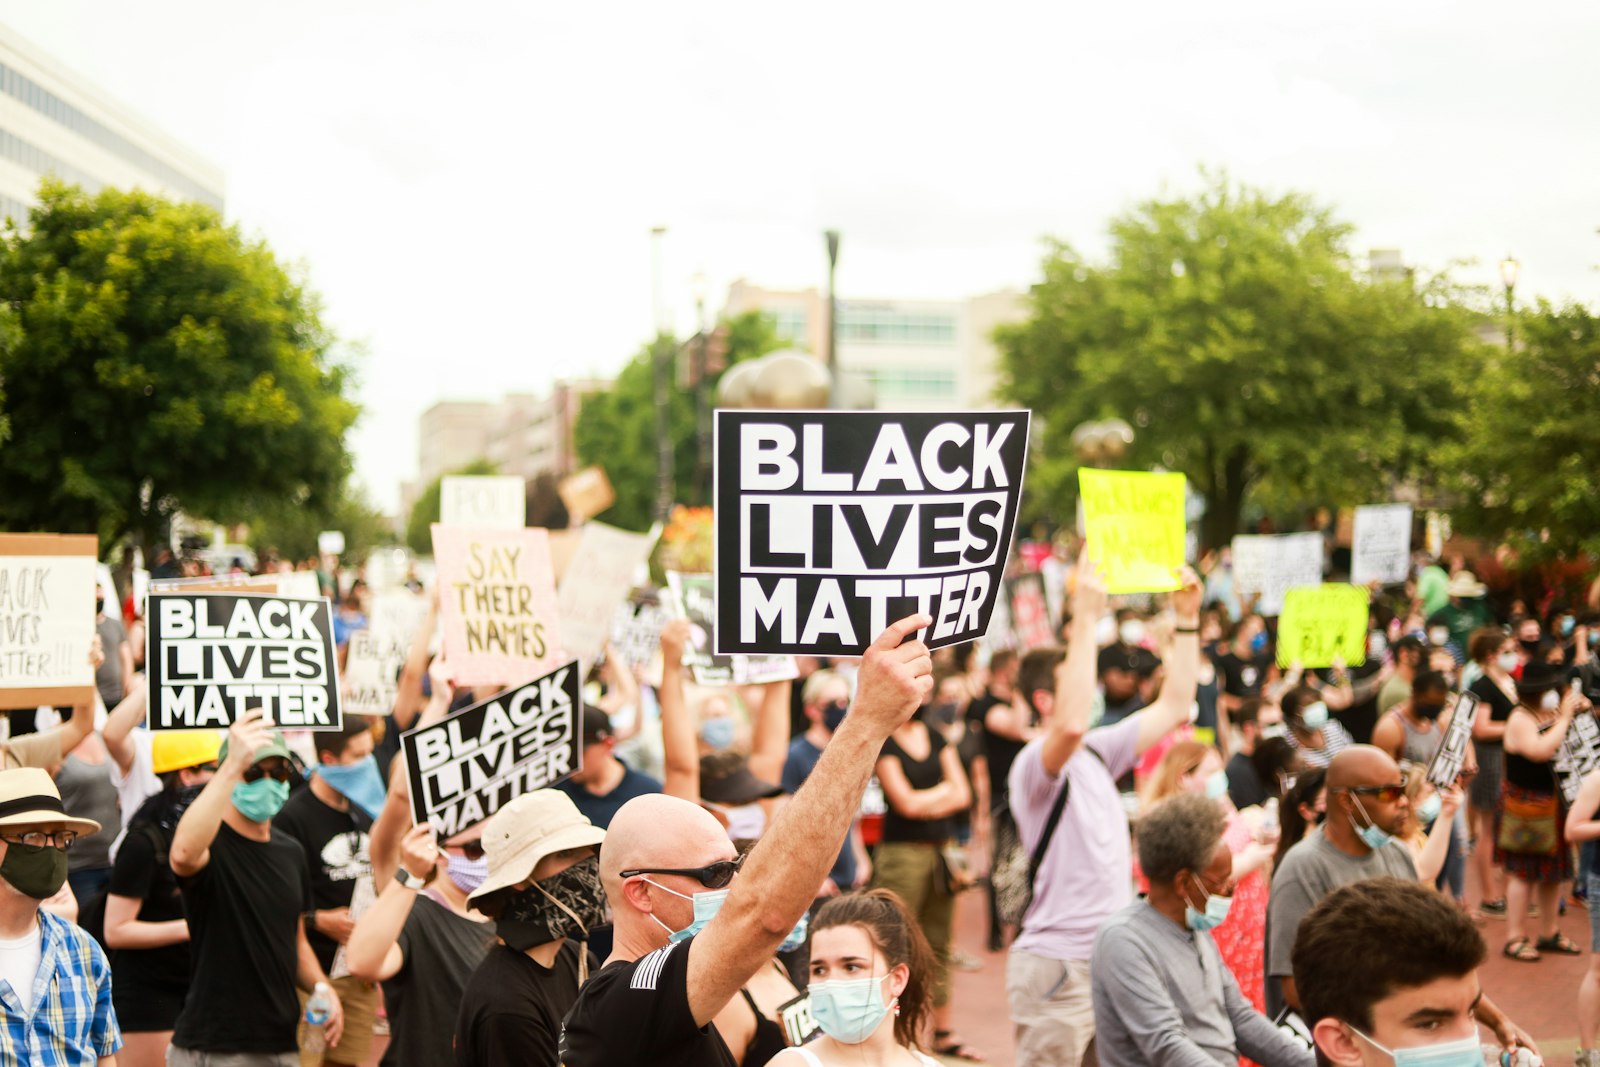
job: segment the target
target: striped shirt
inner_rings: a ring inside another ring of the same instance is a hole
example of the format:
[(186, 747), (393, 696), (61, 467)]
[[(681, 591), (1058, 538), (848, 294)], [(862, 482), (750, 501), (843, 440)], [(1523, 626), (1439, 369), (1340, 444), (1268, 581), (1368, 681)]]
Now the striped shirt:
[(123, 1043), (112, 1006), (110, 968), (104, 952), (81, 928), (41, 909), (41, 957), (32, 988), (25, 999), (5, 980), (0, 978), (0, 1005), (4, 1011), (4, 1024), (0, 1031), (0, 1064), (28, 1064), (32, 1067), (78, 1067), (114, 1055)]
[(1302, 746), (1292, 732), (1285, 734), (1286, 738), (1294, 748), (1300, 752), (1302, 760), (1308, 768), (1326, 768), (1335, 755), (1354, 744), (1354, 739), (1339, 721), (1330, 718), (1321, 728), (1323, 747), (1319, 749)]

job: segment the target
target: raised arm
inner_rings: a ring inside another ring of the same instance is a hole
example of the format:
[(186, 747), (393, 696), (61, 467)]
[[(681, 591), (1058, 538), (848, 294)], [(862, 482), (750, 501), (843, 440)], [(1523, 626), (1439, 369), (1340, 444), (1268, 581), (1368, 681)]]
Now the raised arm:
[(663, 792), (699, 804), (699, 764), (695, 725), (691, 718), (685, 698), (682, 660), (690, 630), (688, 620), (674, 619), (666, 624), (661, 633), (662, 662), (662, 680), (658, 691), (663, 745), (664, 769)]
[(688, 963), (688, 1002), (697, 1025), (709, 1024), (754, 973), (765, 966), (808, 907), (831, 867), (857, 811), (879, 748), (897, 726), (906, 721), (932, 690), (931, 657), (922, 641), (901, 641), (933, 623), (927, 615), (916, 615), (891, 624), (869, 648), (863, 660), (855, 702), (800, 791), (781, 810), (751, 854), (719, 912), (695, 939)]
[[(400, 971), (404, 964), (404, 955), (398, 943), (401, 932), (417, 900), (419, 890), (408, 888), (390, 877), (376, 900), (356, 924), (347, 943), (347, 964), (352, 974), (359, 979), (371, 982), (387, 981)], [(430, 825), (424, 824), (413, 827), (400, 843), (399, 860), (414, 877), (430, 878), (436, 873), (438, 854)]]
[(242, 781), (244, 772), (251, 766), (254, 753), (271, 740), (271, 727), (265, 722), (261, 710), (255, 709), (245, 713), (229, 730), (227, 758), (184, 813), (175, 830), (169, 858), (172, 871), (181, 877), (194, 876), (209, 864), (209, 850), (216, 837), (231, 800), (234, 787)]
[(102, 730), (102, 738), (108, 752), (115, 762), (121, 775), (126, 778), (131, 772), (136, 758), (136, 748), (131, 737), (131, 732), (146, 716), (148, 701), (148, 682), (142, 676), (134, 680), (126, 696), (109, 715)]
[(1185, 567), (1180, 572), (1182, 587), (1171, 596), (1176, 622), (1172, 654), (1165, 681), (1154, 705), (1138, 713), (1137, 749), (1142, 754), (1172, 731), (1188, 721), (1196, 698), (1200, 655), (1198, 628), (1201, 585), (1192, 569)]
[(1040, 757), (1044, 771), (1053, 778), (1061, 772), (1089, 729), (1096, 689), (1096, 624), (1104, 613), (1107, 600), (1105, 576), (1085, 547), (1079, 558), (1071, 600), (1071, 622), (1066, 656), (1056, 667), (1053, 711), (1043, 729)]
[(792, 682), (786, 680), (764, 684), (761, 703), (753, 729), (752, 750), (748, 762), (750, 772), (759, 780), (777, 783), (781, 778), (790, 740), (790, 726), (789, 713)]
[(612, 730), (618, 744), (631, 739), (640, 732), (643, 724), (644, 713), (638, 681), (631, 666), (616, 656), (609, 644), (605, 646), (601, 670), (602, 679), (607, 682), (608, 688), (602, 699), (602, 708), (612, 720), (623, 708), (633, 707), (634, 713), (624, 728)]

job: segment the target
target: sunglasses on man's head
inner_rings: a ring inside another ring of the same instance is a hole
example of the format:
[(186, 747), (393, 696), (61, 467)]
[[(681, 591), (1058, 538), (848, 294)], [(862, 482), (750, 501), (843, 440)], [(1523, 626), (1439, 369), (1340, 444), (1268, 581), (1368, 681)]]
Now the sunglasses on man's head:
[(242, 779), (246, 782), (254, 782), (265, 776), (269, 776), (277, 782), (288, 782), (292, 774), (292, 769), (286, 761), (276, 760), (269, 763), (265, 761), (251, 766), (244, 771)]
[(629, 878), (641, 875), (677, 875), (693, 878), (709, 889), (722, 889), (729, 885), (738, 872), (749, 853), (745, 852), (733, 861), (720, 861), (697, 868), (639, 868), (620, 871), (620, 877)]

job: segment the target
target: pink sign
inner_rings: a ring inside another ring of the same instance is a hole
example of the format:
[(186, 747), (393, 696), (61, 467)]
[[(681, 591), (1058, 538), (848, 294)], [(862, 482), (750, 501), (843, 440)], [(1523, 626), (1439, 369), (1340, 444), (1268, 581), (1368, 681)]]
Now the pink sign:
[(516, 685), (548, 672), (561, 664), (557, 601), (547, 531), (539, 528), (492, 529), (434, 525), (432, 529), (443, 631), (444, 652), (457, 685)]

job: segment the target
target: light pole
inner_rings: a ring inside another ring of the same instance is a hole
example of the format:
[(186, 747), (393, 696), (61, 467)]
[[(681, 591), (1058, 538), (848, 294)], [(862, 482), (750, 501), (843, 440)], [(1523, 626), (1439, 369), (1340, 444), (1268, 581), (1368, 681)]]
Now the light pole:
[(1506, 344), (1508, 355), (1514, 351), (1514, 290), (1520, 271), (1520, 264), (1515, 258), (1508, 254), (1500, 264), (1500, 274), (1504, 286), (1506, 305)]
[(709, 338), (705, 316), (705, 304), (708, 292), (708, 278), (698, 271), (689, 281), (696, 310), (696, 339), (693, 374), (696, 427), (696, 458), (694, 490), (696, 494), (705, 491), (709, 500), (710, 475), (711, 427), (708, 348)]
[(654, 393), (656, 412), (657, 458), (657, 487), (655, 518), (664, 524), (669, 517), (674, 497), (673, 473), (674, 457), (669, 416), (671, 361), (674, 350), (665, 322), (662, 253), (666, 227), (652, 227), (652, 277), (654, 306), (653, 310), (657, 331), (653, 349)]
[(838, 230), (828, 230), (824, 232), (828, 259), (827, 295), (828, 303), (828, 328), (826, 362), (831, 381), (829, 401), (830, 407), (836, 407), (839, 399), (840, 379), (837, 362), (838, 306), (836, 295), (835, 278), (840, 239)]

